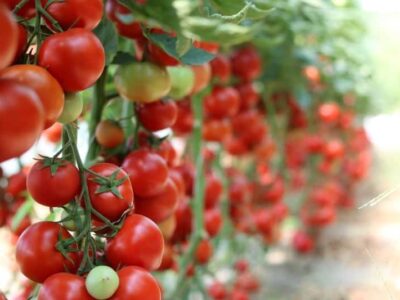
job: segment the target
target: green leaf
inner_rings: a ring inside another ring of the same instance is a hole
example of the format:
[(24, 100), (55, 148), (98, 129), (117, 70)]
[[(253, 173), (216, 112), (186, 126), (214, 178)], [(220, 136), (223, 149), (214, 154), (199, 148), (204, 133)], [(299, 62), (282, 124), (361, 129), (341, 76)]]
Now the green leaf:
[(130, 64), (136, 61), (135, 57), (129, 53), (120, 51), (118, 51), (114, 57), (111, 64), (122, 65)]
[(201, 49), (191, 46), (190, 48), (183, 56), (179, 57), (177, 50), (177, 37), (172, 37), (166, 34), (147, 34), (147, 37), (154, 43), (161, 47), (165, 52), (179, 60), (184, 64), (191, 65), (200, 65), (210, 61), (215, 57), (214, 55)]
[(116, 29), (114, 25), (109, 19), (105, 18), (103, 18), (103, 19), (100, 23), (93, 31), (102, 43), (106, 54), (106, 64), (109, 65), (113, 60), (115, 55), (116, 55), (118, 48), (118, 35)]

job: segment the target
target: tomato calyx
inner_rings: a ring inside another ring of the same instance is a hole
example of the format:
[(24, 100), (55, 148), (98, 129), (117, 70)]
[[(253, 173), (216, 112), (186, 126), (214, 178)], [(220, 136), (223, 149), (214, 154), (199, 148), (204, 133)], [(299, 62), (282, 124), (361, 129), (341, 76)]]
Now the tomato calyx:
[(100, 194), (110, 192), (114, 195), (120, 199), (122, 199), (123, 198), (120, 192), (117, 188), (125, 182), (128, 178), (128, 176), (126, 176), (120, 179), (116, 179), (120, 171), (118, 168), (117, 170), (113, 172), (110, 176), (105, 177), (98, 174), (93, 174), (97, 177), (90, 179), (98, 184), (99, 184), (99, 188), (96, 190), (96, 194)]
[(50, 168), (51, 175), (54, 176), (57, 172), (58, 169), (66, 164), (66, 161), (57, 157), (57, 156), (50, 157), (39, 155), (40, 157), (41, 158), (36, 160), (42, 162), (42, 164), (41, 169)]

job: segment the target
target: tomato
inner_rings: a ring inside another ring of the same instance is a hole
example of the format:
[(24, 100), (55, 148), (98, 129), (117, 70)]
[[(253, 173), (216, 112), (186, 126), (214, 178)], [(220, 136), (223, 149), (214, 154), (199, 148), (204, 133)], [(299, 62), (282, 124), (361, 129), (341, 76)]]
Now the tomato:
[(204, 140), (209, 141), (218, 142), (222, 142), (228, 139), (232, 134), (232, 126), (230, 121), (228, 120), (208, 120), (203, 123), (202, 134)]
[(211, 68), (209, 63), (205, 63), (207, 64), (199, 65), (195, 65), (191, 66), (192, 70), (194, 73), (194, 81), (193, 88), (191, 92), (193, 94), (195, 94), (207, 87), (211, 79)]
[(26, 50), (28, 35), (26, 28), (22, 24), (18, 24), (18, 37), (17, 50), (13, 61), (16, 61), (24, 52)]
[(231, 117), (237, 114), (239, 110), (240, 104), (240, 97), (238, 92), (234, 88), (228, 87), (215, 86), (210, 94), (204, 98), (204, 109), (207, 116), (218, 119)]
[(217, 208), (215, 208), (210, 210), (206, 210), (204, 218), (205, 224), (205, 228), (209, 236), (212, 237), (216, 236), (219, 232), (222, 226), (223, 221), (222, 218), (220, 210)]
[(0, 293), (0, 300), (7, 300), (6, 296), (2, 293)]
[(199, 48), (207, 52), (209, 52), (213, 54), (215, 54), (218, 52), (219, 48), (219, 44), (213, 42), (199, 41), (194, 41), (193, 45), (194, 47)]
[(175, 168), (176, 171), (178, 171), (183, 179), (185, 188), (185, 192), (188, 196), (193, 194), (193, 190), (195, 174), (195, 166), (189, 161), (185, 161), (180, 165)]
[(72, 272), (78, 268), (78, 254), (75, 252), (69, 252), (65, 258), (56, 248), (57, 243), (61, 240), (66, 240), (72, 238), (72, 237), (66, 229), (57, 223), (44, 221), (36, 223), (27, 228), (18, 239), (16, 250), (16, 257), (22, 273), (31, 280), (37, 282), (42, 283), (50, 276), (56, 273), (62, 272), (67, 270)]
[(318, 227), (322, 227), (327, 226), (333, 223), (336, 219), (336, 208), (330, 205), (325, 205), (321, 206), (310, 202), (307, 202), (301, 210), (301, 217), (304, 223), (311, 226)]
[(232, 155), (237, 156), (246, 154), (249, 150), (249, 149), (245, 142), (240, 138), (231, 137), (225, 141), (224, 142), (224, 146), (228, 153)]
[(192, 229), (192, 213), (190, 205), (189, 198), (184, 198), (183, 200), (178, 203), (178, 205), (177, 209), (175, 213), (176, 225), (175, 231), (172, 238), (173, 241), (182, 241), (186, 240), (189, 234), (191, 233)]
[(307, 66), (303, 69), (303, 73), (304, 75), (310, 82), (311, 83), (315, 85), (320, 84), (321, 80), (321, 75), (319, 69), (315, 66), (309, 65), (311, 66)]
[(55, 123), (57, 119), (61, 114), (64, 104), (64, 94), (62, 88), (54, 77), (46, 70), (40, 66), (30, 65), (13, 65), (0, 72), (0, 78), (13, 80), (32, 89), (36, 92), (40, 99), (44, 109), (45, 119), (45, 128), (49, 127)]
[(167, 244), (166, 243), (164, 250), (162, 262), (160, 266), (157, 270), (158, 271), (164, 271), (173, 268), (175, 264), (174, 251), (171, 245)]
[(275, 180), (264, 189), (263, 194), (263, 200), (270, 203), (275, 203), (281, 201), (283, 198), (285, 190), (284, 182), (282, 178), (278, 176), (276, 176)]
[(132, 208), (133, 206), (134, 196), (131, 184), (127, 173), (117, 166), (109, 163), (97, 163), (89, 169), (102, 177), (102, 178), (96, 176), (90, 173), (87, 178), (87, 182), (91, 203), (94, 209), (107, 218), (112, 221), (118, 220), (124, 212)]
[(235, 288), (252, 293), (256, 292), (260, 288), (260, 284), (257, 278), (252, 274), (248, 272), (242, 272), (237, 278), (235, 284)]
[[(59, 23), (63, 30), (67, 30), (71, 28), (83, 28), (89, 30), (93, 30), (100, 22), (102, 18), (103, 12), (103, 0), (65, 0), (62, 2), (54, 2), (49, 5), (46, 9), (49, 14)], [(55, 29), (49, 20), (46, 19), (47, 24), (51, 29)]]
[(228, 293), (228, 292), (225, 286), (221, 283), (217, 281), (214, 281), (207, 289), (207, 291), (210, 297), (214, 300), (223, 300), (227, 299)]
[(73, 164), (67, 161), (56, 160), (54, 164), (57, 168), (52, 171), (51, 163), (51, 159), (39, 160), (34, 164), (29, 173), (27, 179), (27, 187), (34, 200), (43, 205), (51, 207), (60, 207), (68, 203), (76, 197), (81, 189), (79, 172)]
[(114, 78), (116, 89), (121, 96), (127, 100), (142, 103), (147, 103), (156, 101), (168, 94), (171, 88), (171, 80), (166, 69), (164, 68), (148, 62), (144, 62), (140, 63), (135, 63), (119, 66)]
[(275, 219), (279, 222), (283, 221), (287, 216), (289, 212), (289, 209), (287, 205), (283, 202), (278, 202), (271, 207), (271, 211)]
[(177, 118), (178, 108), (175, 102), (171, 100), (163, 100), (155, 102), (146, 104), (140, 104), (136, 106), (136, 110), (138, 118), (140, 122), (143, 127), (150, 131), (156, 131), (168, 128), (174, 125)]
[(258, 103), (260, 99), (260, 95), (257, 90), (254, 84), (250, 82), (245, 82), (239, 84), (235, 86), (235, 88), (238, 92), (240, 96), (240, 109), (243, 110), (249, 109), (255, 107)]
[(239, 273), (243, 273), (247, 271), (249, 268), (249, 264), (247, 260), (244, 259), (240, 259), (236, 261), (234, 265), (235, 270)]
[(260, 209), (253, 214), (253, 219), (255, 224), (257, 228), (261, 233), (266, 234), (270, 233), (272, 230), (276, 220), (275, 217), (272, 212), (267, 208), (262, 208), (264, 209)]
[(161, 300), (161, 293), (159, 285), (155, 278), (148, 272), (140, 268), (131, 266), (129, 267), (125, 267), (118, 271), (120, 283), (119, 287), (117, 291), (109, 300)]
[(187, 134), (191, 133), (194, 123), (194, 119), (190, 103), (187, 98), (186, 100), (178, 102), (178, 107), (177, 118), (172, 128), (175, 134)]
[(17, 23), (12, 13), (7, 8), (4, 4), (0, 3), (0, 34), (1, 38), (0, 49), (0, 70), (6, 67), (11, 64), (16, 55), (17, 51), (18, 43), (18, 28)]
[[(133, 39), (142, 39), (143, 35), (140, 23), (134, 20), (134, 17), (129, 9), (119, 3), (118, 0), (107, 0), (105, 7), (105, 10), (108, 18), (114, 22), (117, 28), (119, 34), (125, 37)], [(129, 18), (133, 20), (127, 24), (121, 21), (120, 17)]]
[(294, 247), (296, 251), (303, 254), (308, 253), (313, 251), (315, 247), (315, 244), (313, 239), (310, 235), (305, 232), (301, 231), (298, 231), (294, 233), (292, 240), (293, 247)]
[[(28, 0), (26, 4), (18, 11), (17, 15), (21, 17), (26, 19), (30, 19), (36, 15), (35, 2), (35, 0)], [(22, 1), (18, 0), (4, 0), (4, 3), (8, 6), (10, 10), (12, 10)], [(1, 25), (0, 28), (2, 27)]]
[(161, 263), (164, 246), (164, 242), (162, 234), (157, 225), (147, 217), (137, 214), (133, 214), (128, 216), (119, 232), (111, 239), (107, 243), (105, 252), (106, 258), (112, 267), (116, 268), (122, 266), (138, 266), (151, 271), (157, 269)]
[(49, 142), (54, 144), (58, 144), (61, 141), (62, 137), (63, 127), (60, 123), (56, 122), (50, 127), (44, 131), (43, 130), (42, 136)]
[(175, 67), (168, 67), (167, 70), (171, 79), (171, 89), (169, 93), (169, 96), (174, 99), (181, 99), (190, 94), (193, 88), (194, 84), (195, 76), (193, 70), (188, 66), (177, 66)]
[(318, 109), (318, 116), (321, 121), (325, 123), (335, 123), (339, 121), (341, 112), (338, 104), (333, 102), (327, 102), (329, 103), (324, 103), (319, 106)]
[(179, 65), (180, 61), (166, 53), (163, 49), (159, 47), (155, 44), (151, 42), (149, 42), (147, 46), (148, 46), (149, 57), (150, 61), (151, 61), (162, 66), (175, 66)]
[(95, 299), (90, 296), (85, 287), (85, 279), (77, 275), (66, 273), (56, 273), (45, 280), (39, 291), (38, 300), (91, 300)]
[(40, 135), (44, 125), (44, 111), (40, 99), (36, 93), (31, 89), (13, 81), (1, 79), (0, 82), (0, 162), (21, 155), (29, 149)]
[(130, 153), (125, 159), (122, 165), (122, 167), (128, 174), (133, 188), (134, 194), (143, 197), (148, 197), (156, 195), (162, 191), (167, 183), (168, 175), (168, 168), (165, 160), (158, 155), (146, 149), (140, 149)]
[(63, 32), (54, 34), (47, 38), (43, 43), (39, 51), (39, 65), (47, 69), (58, 81), (65, 91), (70, 92), (75, 92), (83, 90), (93, 85), (102, 74), (105, 64), (105, 51), (99, 39), (91, 32), (85, 29), (79, 28), (74, 28)]
[(232, 70), (234, 75), (243, 81), (250, 81), (256, 79), (260, 75), (261, 71), (261, 59), (258, 53), (255, 48), (249, 47), (245, 47), (239, 49), (234, 52), (231, 58)]
[(26, 191), (26, 187), (27, 187), (26, 183), (26, 179), (27, 177), (25, 171), (21, 171), (13, 175), (8, 178), (8, 184), (5, 190), (6, 194), (8, 194), (14, 198), (21, 196), (22, 193)]
[(210, 259), (213, 254), (213, 247), (210, 241), (206, 239), (201, 241), (196, 250), (195, 257), (198, 264), (206, 264)]
[(160, 223), (158, 223), (158, 225), (163, 235), (165, 241), (167, 241), (171, 239), (173, 235), (176, 228), (177, 224), (176, 220), (175, 215), (172, 215)]
[(125, 138), (123, 130), (119, 125), (119, 124), (111, 120), (103, 120), (97, 124), (95, 134), (96, 139), (98, 144), (106, 148), (114, 148), (120, 145), (124, 142)]
[(210, 63), (212, 74), (213, 79), (216, 79), (222, 83), (226, 83), (230, 80), (231, 74), (231, 67), (230, 60), (226, 57), (225, 56), (220, 54), (215, 57)]
[(86, 278), (85, 283), (86, 288), (89, 294), (96, 299), (102, 300), (107, 299), (115, 293), (119, 286), (119, 278), (117, 273), (111, 268), (107, 266), (97, 266), (90, 271)]
[(83, 101), (81, 96), (77, 93), (70, 93), (65, 95), (65, 100), (63, 110), (61, 114), (58, 119), (58, 122), (65, 124), (71, 123), (72, 122), (78, 119), (78, 118), (81, 114), (83, 109)]
[(326, 158), (326, 159), (331, 160), (338, 159), (343, 157), (345, 152), (345, 147), (342, 141), (338, 139), (333, 139), (326, 142), (323, 149), (323, 153)]
[(136, 197), (135, 202), (135, 212), (145, 216), (157, 223), (164, 221), (174, 213), (177, 207), (178, 201), (178, 191), (172, 179), (168, 179), (166, 185), (161, 193), (151, 197)]
[(205, 191), (205, 207), (208, 208), (212, 208), (216, 206), (220, 199), (222, 195), (223, 190), (223, 186), (221, 180), (212, 173), (210, 173), (206, 175)]

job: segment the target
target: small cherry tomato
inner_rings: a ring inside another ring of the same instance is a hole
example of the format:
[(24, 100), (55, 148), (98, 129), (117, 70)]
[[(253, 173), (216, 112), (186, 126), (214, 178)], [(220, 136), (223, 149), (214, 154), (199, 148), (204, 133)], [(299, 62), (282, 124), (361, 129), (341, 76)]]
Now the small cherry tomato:
[(114, 148), (120, 145), (124, 142), (125, 138), (123, 130), (119, 125), (119, 124), (113, 121), (109, 120), (104, 120), (97, 124), (95, 132), (95, 136), (98, 144), (106, 148)]

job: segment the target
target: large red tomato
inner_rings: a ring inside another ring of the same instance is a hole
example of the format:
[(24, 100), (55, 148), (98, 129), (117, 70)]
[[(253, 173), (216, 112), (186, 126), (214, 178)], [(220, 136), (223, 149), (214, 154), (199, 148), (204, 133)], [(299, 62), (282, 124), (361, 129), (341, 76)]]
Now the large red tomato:
[(143, 215), (158, 223), (163, 221), (172, 215), (175, 211), (177, 207), (179, 194), (175, 184), (172, 179), (168, 179), (167, 183), (165, 187), (161, 193), (151, 197), (144, 197), (146, 198), (137, 197), (135, 201), (135, 212)]
[(79, 28), (75, 28), (61, 33), (57, 33), (47, 38), (43, 43), (39, 51), (39, 65), (47, 69), (59, 82), (65, 91), (71, 92), (75, 92), (83, 90), (94, 84), (101, 75), (105, 65), (105, 51), (99, 39), (91, 32), (85, 29)]
[(60, 85), (54, 77), (46, 70), (40, 66), (30, 65), (13, 65), (0, 72), (0, 78), (11, 79), (33, 89), (36, 92), (40, 99), (44, 108), (45, 118), (45, 128), (49, 127), (55, 123), (57, 119), (61, 114), (64, 104), (64, 94)]
[[(103, 13), (103, 0), (65, 0), (61, 2), (54, 2), (48, 6), (47, 11), (60, 25), (64, 30), (72, 28), (83, 28), (88, 30), (92, 30), (98, 25), (101, 20)], [(46, 22), (52, 29), (54, 29), (50, 22)]]
[(42, 283), (50, 276), (56, 273), (67, 271), (71, 271), (72, 272), (78, 268), (79, 259), (77, 252), (69, 252), (65, 258), (62, 253), (57, 250), (56, 245), (61, 240), (66, 240), (72, 238), (72, 237), (68, 231), (58, 223), (44, 221), (32, 225), (25, 230), (18, 240), (16, 250), (16, 257), (22, 273), (31, 280), (37, 282)]
[(142, 126), (151, 131), (156, 131), (168, 128), (172, 126), (175, 122), (177, 118), (178, 111), (177, 104), (172, 100), (163, 100), (155, 102), (146, 104), (141, 104), (137, 105), (137, 112), (139, 120)]
[(51, 207), (59, 207), (64, 205), (73, 200), (80, 190), (80, 179), (78, 170), (73, 164), (67, 161), (56, 161), (55, 164), (59, 166), (57, 168), (53, 173), (49, 163), (49, 159), (36, 162), (31, 169), (27, 178), (27, 186), (28, 190), (34, 199), (40, 204)]
[(148, 197), (156, 195), (162, 191), (166, 184), (168, 177), (168, 168), (164, 159), (160, 156), (147, 149), (140, 149), (130, 153), (125, 159), (121, 167), (128, 173), (133, 188), (134, 194), (143, 197)]
[(92, 174), (88, 174), (87, 182), (92, 206), (105, 217), (112, 221), (118, 220), (125, 211), (133, 207), (134, 196), (131, 184), (128, 176), (125, 171), (113, 164), (107, 163), (97, 163), (89, 169), (103, 177), (103, 179)]
[(6, 6), (0, 3), (0, 60), (0, 70), (12, 63), (15, 57), (17, 51), (18, 41), (18, 28), (17, 23), (12, 14), (7, 8)]
[(39, 291), (38, 300), (90, 300), (94, 299), (89, 294), (86, 289), (85, 284), (85, 279), (77, 275), (66, 273), (56, 273), (46, 279)]
[(118, 271), (118, 274), (120, 282), (119, 287), (115, 294), (109, 300), (161, 300), (161, 291), (158, 283), (154, 277), (150, 273), (143, 269), (137, 267), (132, 266), (126, 267)]
[(105, 252), (107, 261), (115, 268), (123, 266), (137, 266), (142, 267), (148, 270), (156, 270), (160, 265), (162, 260), (164, 245), (163, 237), (161, 231), (155, 223), (146, 217), (138, 214), (134, 214), (127, 217), (120, 231), (111, 239), (107, 243)]
[(13, 81), (9, 80), (0, 80), (0, 162), (21, 155), (29, 149), (40, 135), (44, 125), (44, 116), (43, 107), (37, 94), (31, 89)]

